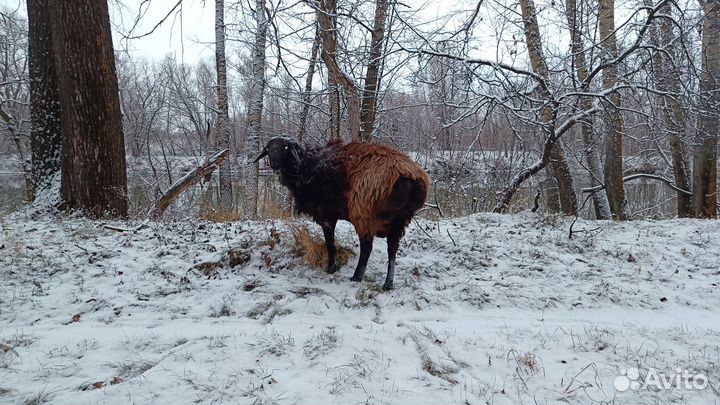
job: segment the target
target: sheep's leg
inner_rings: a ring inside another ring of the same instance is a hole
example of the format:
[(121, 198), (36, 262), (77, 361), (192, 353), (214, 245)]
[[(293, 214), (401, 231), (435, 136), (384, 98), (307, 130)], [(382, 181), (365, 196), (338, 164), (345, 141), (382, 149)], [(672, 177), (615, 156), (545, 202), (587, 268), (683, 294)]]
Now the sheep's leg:
[(336, 272), (339, 268), (337, 261), (337, 252), (335, 244), (335, 240), (334, 236), (336, 221), (332, 221), (330, 222), (325, 222), (321, 224), (325, 238), (328, 260), (327, 273), (332, 274)]
[(359, 282), (363, 280), (364, 274), (367, 266), (368, 260), (372, 250), (373, 241), (373, 237), (372, 236), (360, 239), (360, 256), (358, 262), (357, 267), (353, 275), (350, 280), (353, 281)]
[(387, 238), (388, 252), (388, 268), (387, 272), (386, 279), (383, 286), (384, 290), (389, 290), (393, 289), (394, 285), (394, 276), (396, 257), (397, 251), (399, 247), (399, 243), (401, 238), (403, 234), (402, 228), (399, 230), (396, 229), (389, 233)]

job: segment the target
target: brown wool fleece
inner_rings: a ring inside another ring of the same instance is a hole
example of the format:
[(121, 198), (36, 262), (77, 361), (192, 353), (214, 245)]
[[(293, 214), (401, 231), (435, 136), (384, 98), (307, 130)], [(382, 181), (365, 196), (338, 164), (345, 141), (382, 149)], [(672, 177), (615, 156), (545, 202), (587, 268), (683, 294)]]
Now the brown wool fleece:
[(429, 178), (420, 166), (403, 153), (384, 145), (360, 143), (353, 142), (343, 146), (347, 171), (348, 185), (347, 197), (349, 220), (355, 227), (360, 237), (369, 237), (384, 233), (388, 223), (376, 214), (388, 197), (399, 178), (406, 178), (414, 180), (423, 185), (425, 194), (423, 201), (427, 198), (427, 192), (429, 188)]

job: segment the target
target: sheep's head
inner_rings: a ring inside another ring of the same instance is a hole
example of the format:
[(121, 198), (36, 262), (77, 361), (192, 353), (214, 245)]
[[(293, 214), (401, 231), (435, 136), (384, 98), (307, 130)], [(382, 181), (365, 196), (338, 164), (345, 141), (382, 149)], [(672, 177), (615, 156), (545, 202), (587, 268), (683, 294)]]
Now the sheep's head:
[(299, 166), (304, 151), (301, 145), (291, 139), (280, 137), (270, 139), (260, 155), (255, 161), (256, 162), (268, 155), (271, 168), (276, 172), (283, 170), (291, 173), (295, 173)]

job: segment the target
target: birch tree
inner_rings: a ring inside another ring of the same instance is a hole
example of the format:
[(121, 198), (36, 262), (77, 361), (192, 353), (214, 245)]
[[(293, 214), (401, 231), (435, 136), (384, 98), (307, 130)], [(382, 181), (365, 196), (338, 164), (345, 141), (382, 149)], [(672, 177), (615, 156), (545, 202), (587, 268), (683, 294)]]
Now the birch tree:
[(251, 98), (249, 107), (245, 151), (246, 161), (251, 165), (245, 177), (245, 217), (253, 218), (257, 216), (258, 210), (259, 175), (259, 162), (251, 163), (260, 152), (262, 140), (260, 134), (262, 122), (265, 81), (266, 59), (266, 46), (268, 27), (268, 14), (264, 0), (255, 0), (254, 16), (256, 29), (252, 46), (251, 87)]
[(24, 28), (25, 22), (16, 11), (6, 13), (4, 9), (0, 8), (0, 134), (0, 147), (7, 138), (13, 146), (21, 167), (25, 183), (25, 195), (28, 202), (33, 200), (35, 193), (33, 170), (28, 161), (27, 128), (27, 106), (29, 97), (27, 89), (27, 57), (28, 33)]
[[(320, 34), (316, 22), (315, 34), (311, 50), (311, 54), (308, 63), (308, 67), (306, 73), (304, 90), (302, 94), (302, 103), (301, 112), (299, 117), (298, 134), (298, 140), (302, 143), (307, 133), (307, 121), (310, 110), (310, 106), (313, 87), (313, 80), (315, 73), (320, 45)], [(339, 137), (339, 125), (337, 136)]]
[[(217, 106), (216, 136), (217, 146), (220, 149), (230, 149), (230, 128), (228, 100), (227, 71), (225, 49), (225, 21), (224, 0), (216, 0), (215, 5), (215, 46)], [(233, 207), (232, 180), (231, 167), (227, 162), (218, 168), (219, 176), (219, 211), (225, 213), (231, 212)]]

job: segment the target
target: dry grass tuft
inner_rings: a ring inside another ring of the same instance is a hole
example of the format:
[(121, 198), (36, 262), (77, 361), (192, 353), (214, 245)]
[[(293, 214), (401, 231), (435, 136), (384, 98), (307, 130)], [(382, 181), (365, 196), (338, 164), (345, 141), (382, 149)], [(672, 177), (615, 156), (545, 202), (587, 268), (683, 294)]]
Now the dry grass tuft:
[(242, 217), (239, 212), (232, 210), (227, 211), (223, 210), (217, 210), (212, 208), (206, 207), (201, 207), (198, 218), (217, 223), (221, 223), (241, 221)]
[(458, 383), (458, 381), (455, 377), (455, 374), (460, 370), (456, 368), (446, 364), (440, 364), (433, 362), (431, 358), (426, 355), (422, 358), (422, 369), (432, 376), (440, 378), (444, 380), (453, 385)]
[(289, 219), (293, 217), (293, 212), (291, 207), (286, 204), (279, 202), (266, 198), (263, 205), (263, 215), (265, 218), (278, 219)]
[[(316, 268), (323, 268), (327, 266), (327, 253), (324, 238), (311, 233), (307, 225), (301, 225), (293, 224), (291, 227), (295, 243), (293, 252), (296, 256), (301, 257), (308, 266)], [(337, 261), (340, 266), (344, 266), (349, 260), (351, 256), (355, 256), (354, 251), (341, 245), (336, 241), (337, 253)]]

